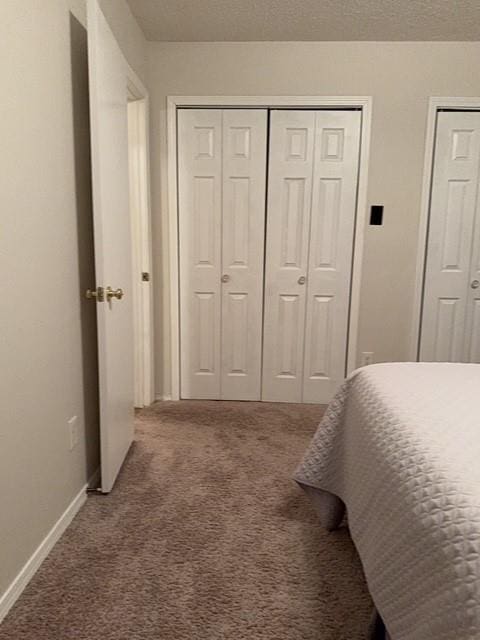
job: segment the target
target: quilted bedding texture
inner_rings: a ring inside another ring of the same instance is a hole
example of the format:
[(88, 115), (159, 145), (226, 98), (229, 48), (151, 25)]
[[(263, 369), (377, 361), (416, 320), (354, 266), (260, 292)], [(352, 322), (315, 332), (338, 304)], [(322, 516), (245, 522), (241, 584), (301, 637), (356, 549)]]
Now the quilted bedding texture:
[(329, 492), (341, 498), (346, 506), (350, 531), (361, 558), (370, 592), (393, 640), (480, 640), (480, 365), (440, 363), (398, 363), (374, 365), (355, 371), (345, 382), (331, 403), (295, 475), (301, 485)]

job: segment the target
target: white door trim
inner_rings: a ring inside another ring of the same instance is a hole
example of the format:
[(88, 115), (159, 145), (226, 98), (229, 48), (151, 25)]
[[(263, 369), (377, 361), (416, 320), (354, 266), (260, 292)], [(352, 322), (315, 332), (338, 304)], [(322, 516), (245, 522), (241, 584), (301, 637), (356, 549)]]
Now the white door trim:
[[(129, 140), (135, 142), (136, 153), (129, 155), (131, 188), (130, 196), (132, 221), (133, 251), (132, 257), (135, 306), (134, 304), (135, 325), (138, 329), (135, 333), (135, 352), (139, 357), (139, 363), (136, 367), (135, 386), (135, 402), (138, 407), (150, 405), (154, 399), (153, 309), (151, 218), (149, 171), (149, 128), (148, 95), (141, 98), (134, 96), (129, 102)], [(141, 280), (141, 272), (149, 273), (150, 280), (145, 282)]]
[(372, 96), (350, 97), (320, 96), (168, 96), (167, 101), (167, 203), (169, 231), (170, 303), (171, 388), (171, 400), (180, 400), (180, 355), (179, 322), (178, 215), (177, 194), (177, 109), (183, 107), (246, 108), (250, 107), (277, 108), (358, 108), (362, 110), (361, 142), (357, 204), (351, 286), (350, 311), (347, 352), (347, 372), (351, 371), (357, 367), (357, 348), (361, 275), (365, 226), (367, 218), (367, 189), (372, 107)]
[(149, 406), (154, 400), (154, 342), (153, 331), (154, 321), (153, 317), (152, 242), (151, 202), (150, 187), (149, 110), (149, 93), (133, 70), (127, 67), (127, 85), (129, 106), (134, 108), (135, 136), (139, 151), (134, 158), (134, 166), (129, 178), (136, 180), (134, 189), (136, 218), (132, 229), (136, 250), (133, 254), (133, 268), (139, 272), (147, 272), (150, 276), (150, 282), (136, 281), (136, 303), (134, 310), (140, 331), (135, 337), (135, 350), (143, 355), (140, 377), (135, 379), (135, 397), (142, 406)]
[(437, 113), (441, 109), (476, 109), (480, 109), (480, 97), (430, 97), (428, 108), (423, 176), (417, 252), (415, 284), (414, 294), (411, 337), (410, 342), (410, 361), (417, 361), (419, 357), (421, 318), (424, 284), (429, 216), (430, 212), (430, 200), (433, 172), (434, 147)]

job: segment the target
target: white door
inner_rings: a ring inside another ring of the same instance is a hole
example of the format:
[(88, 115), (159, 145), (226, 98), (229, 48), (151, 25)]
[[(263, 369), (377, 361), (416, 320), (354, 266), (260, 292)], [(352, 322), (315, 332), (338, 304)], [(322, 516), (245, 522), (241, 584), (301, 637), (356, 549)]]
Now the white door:
[(302, 401), (328, 403), (345, 376), (346, 367), (351, 277), (356, 210), (361, 122), (361, 111), (319, 111), (316, 115), (315, 144), (309, 254), (306, 293), (307, 297)]
[(478, 197), (480, 154), (480, 112), (438, 112), (428, 238), (420, 348), (420, 360), (439, 361), (480, 362), (480, 222)]
[(223, 193), (222, 220), (222, 284), (221, 399), (261, 400), (262, 323), (266, 179), (267, 125), (267, 110), (223, 110), (223, 138), (222, 189)]
[(132, 240), (132, 285), (134, 316), (134, 395), (135, 407), (142, 408), (151, 404), (155, 398), (154, 387), (153, 334), (153, 284), (151, 274), (152, 255), (151, 244), (151, 226), (148, 159), (149, 155), (148, 140), (149, 121), (146, 95), (142, 92), (142, 98), (130, 91), (127, 111), (128, 125), (130, 213)]
[(179, 110), (178, 115), (178, 153), (180, 288), (181, 398), (220, 398), (221, 360), (220, 346), (221, 342), (221, 303), (220, 299), (221, 285), (222, 166), (222, 110)]
[(358, 176), (361, 115), (359, 111), (285, 111), (271, 112), (266, 257), (263, 393), (263, 400), (298, 402), (328, 402), (345, 375), (350, 293), (350, 287)]
[(315, 112), (279, 110), (270, 113), (270, 136), (266, 252), (265, 281), (263, 375), (262, 398), (268, 401), (302, 402), (305, 313), (309, 241), (315, 128)]
[(185, 109), (178, 112), (179, 237), (180, 251), (180, 311), (181, 397), (194, 398), (260, 400), (264, 237), (267, 114), (265, 110), (251, 110)]
[[(131, 236), (129, 204), (128, 136), (127, 119), (127, 64), (96, 0), (88, 0), (88, 34), (93, 202), (94, 208), (95, 262), (98, 295), (103, 290), (104, 300), (97, 299), (99, 362), (101, 459), (101, 490), (107, 493), (111, 490), (133, 438), (134, 390)], [(125, 295), (120, 299), (109, 294), (108, 287), (114, 292), (121, 288)]]

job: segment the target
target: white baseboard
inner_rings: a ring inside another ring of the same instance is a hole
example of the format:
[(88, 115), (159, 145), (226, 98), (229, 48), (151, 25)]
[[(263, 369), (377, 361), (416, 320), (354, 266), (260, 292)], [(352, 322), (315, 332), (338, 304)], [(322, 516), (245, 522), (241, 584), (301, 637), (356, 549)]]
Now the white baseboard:
[(172, 399), (171, 394), (158, 394), (160, 395), (156, 395), (156, 401), (171, 401)]
[(85, 485), (73, 500), (29, 559), (3, 595), (0, 596), (0, 622), (2, 621), (21, 594), (40, 566), (69, 525), (86, 500), (87, 496), (86, 492), (87, 486)]

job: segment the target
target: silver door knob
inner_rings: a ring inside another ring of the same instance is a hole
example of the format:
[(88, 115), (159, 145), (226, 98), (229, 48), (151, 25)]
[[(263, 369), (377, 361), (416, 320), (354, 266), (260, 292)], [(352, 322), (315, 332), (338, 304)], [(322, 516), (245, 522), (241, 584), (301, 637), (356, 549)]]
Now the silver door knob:
[(302, 285), (306, 283), (306, 277), (304, 276), (300, 276), (298, 279), (298, 284)]
[(480, 285), (480, 281), (478, 280), (473, 280), (471, 283), (471, 287), (472, 289), (476, 289), (479, 288)]
[(230, 276), (228, 274), (224, 274), (223, 276), (222, 274), (221, 281), (222, 283), (226, 283), (230, 281)]

